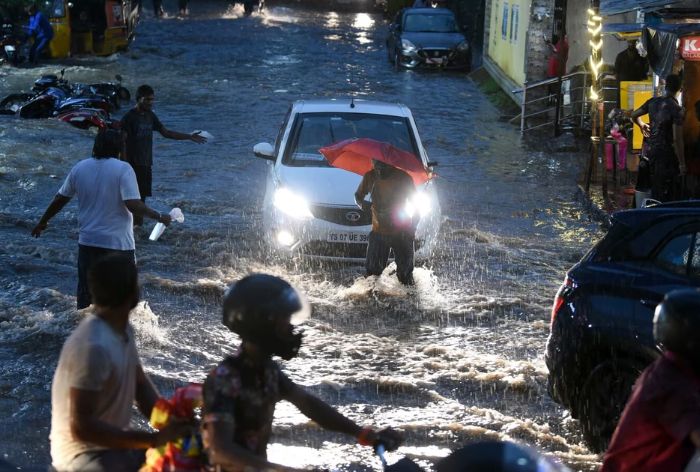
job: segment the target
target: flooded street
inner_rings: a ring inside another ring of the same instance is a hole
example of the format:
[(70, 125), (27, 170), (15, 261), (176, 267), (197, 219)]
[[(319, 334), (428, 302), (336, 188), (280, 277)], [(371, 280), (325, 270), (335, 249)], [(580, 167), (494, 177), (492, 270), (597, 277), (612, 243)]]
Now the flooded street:
[[(499, 121), (500, 114), (463, 73), (394, 72), (385, 56), (386, 21), (379, 15), (321, 12), (279, 7), (245, 18), (241, 8), (214, 1), (191, 3), (191, 18), (155, 20), (147, 11), (130, 51), (108, 58), (77, 59), (65, 64), (67, 80), (95, 82), (121, 74), (132, 93), (144, 82), (156, 90), (155, 112), (167, 128), (178, 131), (207, 130), (216, 139), (205, 145), (154, 138), (154, 196), (148, 203), (158, 211), (180, 206), (186, 216), (183, 224), (174, 223), (156, 243), (147, 240), (153, 221), (135, 234), (143, 302), (132, 315), (145, 368), (166, 395), (187, 381), (202, 381), (208, 370), (236, 345), (236, 337), (221, 325), (220, 300), (225, 286), (249, 272), (264, 271), (285, 277), (308, 294), (314, 308), (300, 356), (284, 365), (287, 374), (360, 423), (396, 427), (406, 432), (406, 443), (388, 462), (407, 455), (426, 467), (469, 440), (501, 438), (532, 445), (579, 470), (594, 470), (599, 460), (583, 445), (575, 423), (546, 393), (546, 369), (543, 358), (552, 299), (565, 273), (602, 234), (575, 197), (579, 163), (575, 156), (532, 151), (521, 145), (517, 128)], [(438, 189), (444, 218), (436, 251), (429, 260), (417, 263), (415, 288), (405, 289), (388, 270), (378, 281), (364, 279), (362, 265), (281, 262), (266, 256), (260, 213), (267, 165), (252, 155), (253, 144), (272, 141), (293, 99), (350, 96), (403, 103), (410, 107), (431, 160), (438, 161)], [(50, 383), (61, 345), (82, 316), (74, 311), (77, 276), (77, 204), (68, 204), (38, 240), (29, 234), (74, 163), (90, 155), (94, 134), (54, 120), (26, 121), (0, 115), (0, 365), (0, 457), (20, 465), (49, 464)], [(337, 470), (380, 470), (379, 460), (347, 438), (322, 431), (286, 402), (278, 406), (269, 459), (292, 466), (314, 466)], [(0, 95), (25, 89), (42, 73), (55, 73), (65, 65), (53, 63), (34, 69), (0, 69)], [(175, 2), (165, 2), (166, 10), (176, 11)]]

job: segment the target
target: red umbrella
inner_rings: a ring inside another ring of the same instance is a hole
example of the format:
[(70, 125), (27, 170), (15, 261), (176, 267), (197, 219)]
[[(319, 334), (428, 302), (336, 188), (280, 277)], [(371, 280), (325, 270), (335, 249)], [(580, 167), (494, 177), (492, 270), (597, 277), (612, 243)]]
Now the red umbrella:
[(332, 166), (352, 172), (363, 176), (372, 169), (372, 160), (378, 160), (406, 172), (413, 180), (416, 185), (423, 184), (432, 177), (431, 173), (424, 167), (422, 162), (415, 154), (398, 148), (388, 143), (366, 138), (352, 138), (321, 148), (320, 152)]

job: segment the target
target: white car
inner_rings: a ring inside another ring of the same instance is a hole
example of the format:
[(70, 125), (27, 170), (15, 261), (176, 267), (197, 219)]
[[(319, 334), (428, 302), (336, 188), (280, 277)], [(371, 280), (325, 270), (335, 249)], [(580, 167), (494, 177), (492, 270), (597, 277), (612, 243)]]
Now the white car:
[[(329, 259), (364, 259), (371, 226), (371, 213), (360, 210), (355, 203), (354, 194), (363, 176), (330, 166), (320, 153), (319, 148), (350, 138), (369, 138), (385, 142), (412, 153), (429, 169), (438, 164), (429, 160), (420, 140), (412, 114), (406, 106), (399, 104), (351, 99), (298, 100), (292, 104), (279, 131), (275, 144), (259, 143), (253, 149), (255, 156), (267, 160), (269, 165), (263, 208), (263, 223), (269, 245), (277, 254), (298, 255)], [(441, 213), (434, 182), (430, 180), (417, 188), (415, 197), (407, 203), (407, 210), (421, 213), (415, 240), (416, 257), (424, 259), (429, 256), (434, 246), (441, 221)]]

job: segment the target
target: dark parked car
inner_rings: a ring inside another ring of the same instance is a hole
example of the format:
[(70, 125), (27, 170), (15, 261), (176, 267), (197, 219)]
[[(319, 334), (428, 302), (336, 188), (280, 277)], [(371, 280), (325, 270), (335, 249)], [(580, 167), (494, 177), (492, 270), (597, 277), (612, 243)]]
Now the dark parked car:
[(580, 420), (584, 438), (593, 451), (599, 452), (605, 449), (631, 391), (631, 387), (641, 371), (660, 354), (653, 340), (652, 327), (655, 307), (667, 292), (677, 288), (700, 286), (700, 200), (663, 204), (641, 209), (618, 212), (611, 219), (612, 224), (607, 234), (580, 262), (570, 269), (556, 296), (552, 310), (551, 327), (545, 357), (549, 373), (549, 390), (553, 399), (570, 410), (573, 417)]
[(404, 68), (415, 68), (423, 66), (462, 69), (469, 71), (471, 67), (472, 50), (469, 43), (464, 35), (459, 29), (453, 12), (445, 8), (406, 8), (398, 12), (393, 22), (389, 25), (390, 33), (386, 41), (388, 57), (397, 69)]

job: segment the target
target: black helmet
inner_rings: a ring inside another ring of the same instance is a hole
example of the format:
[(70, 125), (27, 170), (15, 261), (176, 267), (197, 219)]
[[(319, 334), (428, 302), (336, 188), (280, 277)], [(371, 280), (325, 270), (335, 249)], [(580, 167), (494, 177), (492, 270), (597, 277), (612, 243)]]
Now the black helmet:
[(700, 345), (698, 334), (700, 333), (700, 289), (679, 289), (668, 293), (656, 309), (654, 319), (654, 340), (664, 348), (680, 355), (689, 360), (694, 361), (700, 360), (700, 353), (698, 349)]
[(533, 449), (510, 442), (498, 441), (484, 441), (468, 445), (454, 452), (436, 464), (436, 472), (562, 472), (570, 470), (565, 467), (551, 461)]
[(265, 274), (251, 274), (232, 285), (225, 293), (223, 303), (223, 324), (246, 341), (257, 344), (271, 355), (276, 355), (288, 360), (296, 356), (301, 345), (302, 333), (294, 326), (308, 318), (310, 314), (310, 306), (296, 289), (280, 278)]

